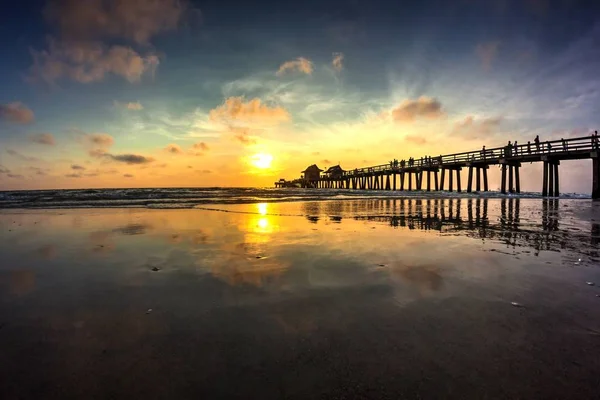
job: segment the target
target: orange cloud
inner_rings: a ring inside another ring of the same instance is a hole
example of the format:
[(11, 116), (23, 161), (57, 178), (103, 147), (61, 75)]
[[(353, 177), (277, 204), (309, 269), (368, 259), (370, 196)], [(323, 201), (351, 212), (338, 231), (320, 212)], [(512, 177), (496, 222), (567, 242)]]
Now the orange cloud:
[(85, 134), (85, 138), (92, 146), (102, 148), (107, 148), (111, 147), (114, 143), (114, 139), (111, 135), (104, 133), (93, 133), (91, 134)]
[(280, 76), (288, 72), (292, 72), (297, 71), (309, 75), (313, 72), (313, 63), (309, 60), (303, 57), (300, 57), (295, 60), (283, 62), (279, 68), (276, 75)]
[(334, 51), (333, 56), (332, 65), (334, 69), (338, 72), (340, 72), (343, 68), (343, 63), (344, 57), (343, 53), (338, 53), (340, 52), (335, 53)]
[(441, 103), (436, 99), (423, 96), (415, 100), (409, 99), (404, 101), (390, 112), (393, 120), (399, 122), (414, 122), (417, 118), (436, 119), (442, 117), (445, 115), (442, 109)]
[(209, 149), (209, 148), (207, 144), (203, 142), (198, 142), (200, 143), (195, 143), (192, 148), (203, 151), (208, 151)]
[(145, 164), (153, 162), (155, 159), (141, 155), (135, 154), (112, 154), (107, 152), (103, 150), (98, 149), (90, 151), (90, 155), (98, 158), (103, 157), (115, 161), (125, 163), (130, 165), (139, 164)]
[(4, 120), (12, 123), (21, 124), (26, 124), (31, 123), (34, 119), (34, 113), (26, 106), (20, 102), (14, 102), (6, 104), (0, 104), (0, 120)]
[(421, 136), (417, 135), (409, 135), (404, 138), (404, 140), (407, 142), (413, 143), (417, 145), (423, 145), (427, 143), (427, 140)]
[(52, 134), (48, 133), (43, 133), (39, 134), (36, 134), (31, 136), (30, 138), (32, 142), (45, 145), (49, 145), (52, 146), (56, 144), (55, 140)]
[(183, 152), (183, 151), (179, 145), (175, 144), (170, 144), (165, 147), (165, 151), (166, 151), (173, 154), (182, 154)]
[(481, 120), (477, 120), (472, 116), (467, 116), (465, 119), (454, 124), (452, 134), (464, 137), (466, 139), (483, 139), (496, 132), (502, 121), (502, 118), (498, 117), (490, 118), (486, 118)]
[(63, 78), (68, 78), (81, 83), (89, 83), (103, 80), (108, 73), (123, 77), (130, 82), (139, 82), (145, 74), (154, 75), (158, 60), (155, 55), (144, 57), (129, 47), (118, 45), (107, 47), (99, 43), (63, 42), (50, 41), (49, 50), (41, 51), (32, 51), (34, 63), (30, 70), (29, 80), (33, 82), (41, 81), (51, 84)]
[(210, 111), (209, 115), (209, 119), (214, 122), (228, 123), (239, 122), (269, 124), (278, 124), (290, 120), (290, 114), (283, 108), (278, 106), (274, 107), (269, 107), (268, 105), (262, 104), (260, 99), (255, 98), (247, 102), (241, 97), (228, 97), (222, 105)]
[(477, 45), (476, 50), (476, 55), (480, 58), (483, 68), (488, 72), (491, 68), (493, 62), (497, 55), (500, 44), (500, 41), (492, 41), (494, 42), (481, 43)]

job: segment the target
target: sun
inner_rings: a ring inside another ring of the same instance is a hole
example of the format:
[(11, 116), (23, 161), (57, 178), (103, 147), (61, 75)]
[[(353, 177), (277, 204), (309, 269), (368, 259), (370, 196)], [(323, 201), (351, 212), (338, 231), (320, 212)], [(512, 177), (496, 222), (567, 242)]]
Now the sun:
[(270, 167), (273, 160), (273, 156), (270, 154), (263, 153), (259, 153), (254, 155), (251, 157), (251, 163), (256, 167), (260, 169), (266, 169)]

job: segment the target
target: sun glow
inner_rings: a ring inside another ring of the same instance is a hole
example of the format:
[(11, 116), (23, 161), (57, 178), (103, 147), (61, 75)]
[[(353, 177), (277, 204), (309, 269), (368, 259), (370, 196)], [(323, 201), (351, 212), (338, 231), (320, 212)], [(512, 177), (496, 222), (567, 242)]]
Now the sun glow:
[(271, 167), (271, 164), (273, 160), (273, 156), (270, 154), (263, 153), (259, 153), (254, 155), (251, 157), (251, 164), (260, 169), (266, 169)]

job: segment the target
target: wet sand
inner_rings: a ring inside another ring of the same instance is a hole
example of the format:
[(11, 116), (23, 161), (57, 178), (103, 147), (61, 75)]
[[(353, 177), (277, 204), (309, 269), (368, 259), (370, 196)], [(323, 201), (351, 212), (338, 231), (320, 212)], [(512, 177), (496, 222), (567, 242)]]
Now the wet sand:
[(229, 205), (180, 210), (118, 209), (0, 210), (0, 391), (5, 399), (132, 398), (366, 398), (387, 399), (410, 398), (596, 398), (600, 388), (600, 208), (588, 200), (446, 200), (392, 199)]

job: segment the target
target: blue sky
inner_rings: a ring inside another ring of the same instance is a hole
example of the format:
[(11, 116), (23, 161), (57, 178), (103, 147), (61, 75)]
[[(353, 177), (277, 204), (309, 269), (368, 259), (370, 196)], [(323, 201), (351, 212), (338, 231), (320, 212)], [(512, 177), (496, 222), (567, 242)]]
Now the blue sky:
[[(90, 187), (212, 186), (269, 186), (280, 177), (295, 177), (309, 164), (325, 165), (339, 162), (346, 168), (384, 163), (391, 158), (415, 157), (501, 145), (512, 139), (523, 143), (537, 135), (545, 139), (584, 135), (598, 128), (597, 107), (600, 88), (600, 4), (594, 1), (542, 0), (432, 0), (396, 2), (361, 1), (249, 2), (150, 0), (25, 1), (3, 6), (0, 51), (0, 106), (0, 189)], [(589, 162), (572, 162), (562, 165), (563, 191), (590, 192)], [(524, 189), (540, 191), (539, 167), (534, 165), (524, 168)], [(256, 155), (273, 157), (270, 168), (257, 168)]]

